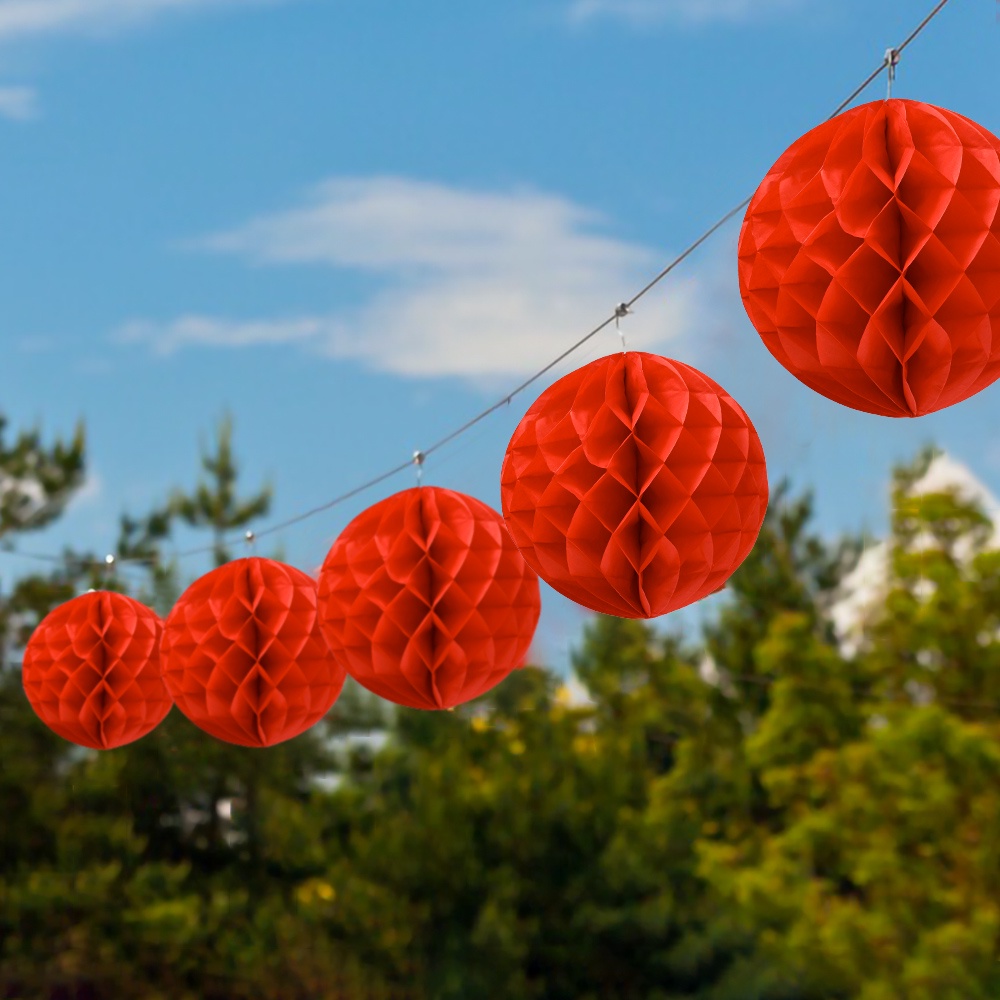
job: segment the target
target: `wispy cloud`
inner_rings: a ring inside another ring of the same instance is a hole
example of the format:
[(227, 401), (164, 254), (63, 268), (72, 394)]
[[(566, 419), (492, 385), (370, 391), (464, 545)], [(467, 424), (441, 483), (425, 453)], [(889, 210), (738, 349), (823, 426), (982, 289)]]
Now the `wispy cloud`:
[(57, 33), (104, 33), (142, 23), (158, 15), (210, 7), (247, 7), (281, 0), (0, 0), (0, 42)]
[(0, 117), (6, 118), (13, 121), (27, 121), (37, 117), (40, 109), (37, 93), (33, 88), (25, 86), (0, 86)]
[(393, 271), (400, 268), (476, 272), (485, 267), (532, 273), (540, 264), (550, 267), (555, 260), (572, 270), (612, 262), (617, 266), (631, 265), (646, 258), (646, 250), (595, 233), (602, 217), (559, 196), (532, 191), (482, 192), (396, 177), (330, 179), (317, 187), (301, 207), (259, 217), (230, 232), (203, 238), (197, 245), (218, 251), (236, 253), (261, 263), (320, 263), (378, 271)]
[(781, 12), (800, 5), (803, 0), (573, 0), (568, 9), (571, 21), (578, 23), (601, 19), (615, 19), (635, 25), (646, 25), (659, 22), (668, 22), (688, 24), (702, 24), (712, 22), (740, 23)]
[[(544, 364), (604, 318), (659, 267), (664, 253), (602, 234), (601, 217), (559, 196), (529, 191), (479, 192), (400, 178), (334, 179), (318, 187), (303, 206), (254, 219), (235, 230), (205, 238), (196, 245), (217, 252), (237, 255), (256, 265), (319, 264), (378, 275), (380, 288), (358, 306), (338, 312), (242, 322), (228, 318), (192, 315), (163, 323), (133, 322), (119, 332), (119, 339), (144, 342), (160, 352), (196, 345), (242, 347), (264, 344), (296, 344), (331, 357), (359, 359), (372, 368), (410, 376), (480, 376), (521, 374)], [(636, 315), (625, 319), (625, 328), (635, 347), (661, 345), (692, 325), (697, 290), (690, 278), (645, 299)], [(617, 348), (613, 329), (596, 342), (609, 351)]]
[(327, 324), (323, 320), (311, 317), (254, 321), (238, 321), (195, 315), (187, 315), (163, 323), (135, 320), (124, 324), (114, 335), (118, 343), (147, 344), (158, 354), (169, 355), (183, 348), (192, 346), (237, 348), (313, 341), (327, 333)]

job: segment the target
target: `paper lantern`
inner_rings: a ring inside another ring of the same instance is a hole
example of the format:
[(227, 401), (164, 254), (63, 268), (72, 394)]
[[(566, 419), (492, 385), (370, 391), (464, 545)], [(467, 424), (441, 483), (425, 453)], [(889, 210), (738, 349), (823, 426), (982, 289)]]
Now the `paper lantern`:
[(718, 590), (751, 550), (763, 521), (768, 495), (764, 455), (758, 436), (742, 408), (712, 380), (688, 365), (650, 354), (631, 352), (599, 359), (557, 381), (533, 403), (512, 436), (501, 472), (502, 509), (511, 534), (531, 567), (556, 590), (591, 610), (627, 618), (650, 618), (673, 611)]
[(859, 106), (808, 132), (782, 155), (760, 185), (747, 211), (739, 242), (739, 282), (747, 313), (773, 356), (808, 387), (846, 406), (886, 416), (919, 416), (959, 402), (993, 383), (1000, 371), (1000, 140), (962, 115), (921, 102), (892, 99)]
[(422, 709), (446, 709), (486, 693), (524, 661), (540, 615), (539, 583), (511, 540), (499, 514), (475, 498), (441, 488), (427, 486), (403, 491), (370, 507), (351, 522), (330, 549), (319, 577), (320, 624), (332, 651), (361, 686), (394, 703)]
[(156, 728), (173, 705), (161, 676), (159, 650), (162, 622), (153, 611), (129, 597), (114, 592), (89, 592), (69, 601), (50, 612), (35, 629), (25, 649), (22, 670), (23, 685), (32, 708), (48, 727), (69, 742), (94, 749), (111, 749), (133, 742)]
[(266, 558), (245, 558), (225, 564), (201, 577), (185, 591), (166, 620), (162, 644), (164, 680), (179, 709), (198, 727), (224, 741), (248, 747), (266, 747), (293, 738), (317, 723), (333, 705), (343, 686), (346, 672), (330, 655), (317, 624), (316, 581), (297, 569)]

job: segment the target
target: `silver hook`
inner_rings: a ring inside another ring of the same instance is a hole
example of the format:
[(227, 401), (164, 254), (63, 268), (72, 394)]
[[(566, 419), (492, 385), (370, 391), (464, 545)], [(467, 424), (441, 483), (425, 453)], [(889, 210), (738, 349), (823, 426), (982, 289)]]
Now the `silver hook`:
[(887, 68), (887, 99), (892, 99), (892, 89), (896, 76), (896, 69), (900, 60), (900, 53), (894, 48), (889, 48), (885, 50), (884, 59), (884, 64)]
[(621, 340), (623, 354), (627, 352), (626, 342), (624, 332), (620, 325), (620, 320), (629, 315), (631, 311), (626, 303), (622, 302), (615, 307), (614, 316), (616, 329)]
[(248, 529), (244, 534), (244, 540), (250, 550), (251, 555), (256, 555), (256, 536), (254, 532)]
[(422, 485), (422, 478), (423, 466), (426, 460), (426, 456), (424, 452), (420, 450), (413, 451), (412, 461), (415, 467), (417, 483), (418, 487)]

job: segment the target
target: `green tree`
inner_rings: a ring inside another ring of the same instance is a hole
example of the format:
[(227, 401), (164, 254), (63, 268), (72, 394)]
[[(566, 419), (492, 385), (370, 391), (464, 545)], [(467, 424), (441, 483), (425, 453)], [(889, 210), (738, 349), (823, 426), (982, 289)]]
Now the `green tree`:
[(857, 539), (845, 539), (832, 547), (809, 529), (814, 507), (810, 493), (792, 498), (786, 481), (773, 490), (766, 517), (756, 545), (725, 588), (731, 600), (723, 607), (716, 621), (705, 628), (705, 647), (716, 668), (740, 694), (740, 711), (758, 713), (766, 710), (769, 698), (768, 678), (758, 676), (755, 650), (768, 633), (776, 616), (790, 612), (800, 613), (829, 640), (833, 634), (824, 612), (846, 569), (852, 564), (860, 549)]
[(724, 996), (796, 997), (800, 1000), (887, 1000), (893, 998), (979, 1000), (1000, 995), (996, 846), (1000, 833), (997, 807), (1000, 749), (994, 665), (1000, 644), (995, 598), (997, 554), (992, 547), (992, 529), (982, 511), (955, 492), (917, 495), (912, 488), (929, 461), (926, 455), (896, 476), (888, 584), (883, 611), (869, 622), (858, 655), (848, 662), (801, 632), (802, 624), (777, 627), (760, 647), (759, 660), (775, 673), (771, 706), (746, 745), (749, 763), (757, 770), (774, 814), (767, 830), (703, 851), (702, 874), (743, 922), (753, 946)]
[[(202, 735), (175, 712), (149, 737), (111, 754), (80, 753), (49, 734), (27, 709), (13, 671), (0, 688), (0, 805), (19, 820), (0, 830), (0, 996), (119, 998), (454, 1000), (506, 997), (566, 1000), (986, 1000), (1000, 996), (1000, 694), (995, 667), (1000, 650), (1000, 555), (987, 516), (961, 493), (918, 494), (915, 488), (933, 455), (926, 455), (896, 476), (885, 589), (849, 651), (836, 642), (830, 612), (853, 545), (824, 543), (811, 528), (809, 501), (779, 490), (756, 549), (730, 583), (725, 603), (704, 637), (665, 636), (644, 623), (597, 617), (588, 625), (573, 664), (590, 697), (578, 703), (549, 672), (525, 667), (478, 701), (446, 714), (388, 709), (352, 685), (323, 725), (294, 741), (263, 752), (231, 747)], [(121, 550), (161, 563), (170, 519), (164, 509), (123, 522)], [(231, 481), (226, 518), (243, 505)], [(64, 588), (83, 584), (64, 566)]]
[[(162, 557), (175, 514), (163, 506), (142, 517), (122, 516), (118, 572), (112, 573), (91, 556), (68, 553), (52, 562), (50, 574), (18, 578), (2, 610), (5, 635), (11, 636), (12, 662), (0, 675), (0, 806), (8, 820), (0, 825), (0, 996), (50, 1000), (133, 997), (139, 1000), (300, 1000), (322, 996), (338, 1000), (404, 1000), (406, 992), (390, 993), (380, 976), (328, 935), (316, 921), (311, 901), (325, 898), (328, 888), (322, 878), (329, 862), (315, 803), (325, 795), (317, 779), (337, 768), (337, 759), (320, 731), (267, 751), (249, 751), (213, 741), (174, 711), (156, 731), (136, 743), (107, 754), (81, 750), (56, 737), (34, 715), (22, 690), (16, 654), (44, 613), (92, 584), (132, 590), (169, 606), (176, 569)], [(63, 481), (47, 470), (42, 483), (54, 496), (45, 502), (45, 518), (52, 520), (83, 473), (82, 456), (59, 444), (51, 452), (74, 469)], [(7, 524), (9, 540), (42, 523), (39, 504), (29, 512), (21, 500)], [(23, 439), (10, 461), (20, 493), (47, 497), (26, 479)], [(250, 775), (260, 801), (255, 825), (246, 819)], [(230, 497), (236, 497), (235, 477), (222, 476)], [(224, 502), (218, 506), (228, 519), (239, 520)], [(35, 466), (59, 464), (51, 455)], [(219, 468), (236, 469), (230, 457)]]
[(232, 559), (225, 540), (227, 533), (246, 526), (269, 511), (273, 494), (272, 486), (266, 485), (246, 500), (237, 496), (236, 487), (239, 469), (233, 451), (233, 425), (231, 417), (227, 415), (222, 420), (217, 429), (214, 453), (203, 450), (201, 458), (203, 477), (191, 493), (177, 492), (172, 499), (171, 509), (190, 526), (210, 528), (213, 538), (213, 553), (216, 565), (221, 565)]
[(163, 550), (164, 544), (171, 538), (174, 513), (168, 504), (141, 517), (134, 517), (127, 514), (121, 515), (118, 541), (116, 550), (119, 564), (131, 565), (145, 571), (146, 578), (134, 594), (137, 599), (147, 604), (164, 617), (168, 614), (180, 593), (179, 568), (176, 559), (166, 559)]
[[(38, 429), (19, 433), (10, 444), (6, 439), (7, 419), (0, 414), (0, 547), (10, 550), (17, 535), (43, 528), (59, 517), (84, 480), (85, 433), (81, 423), (69, 441), (58, 438), (51, 444), (45, 444)], [(36, 575), (13, 584), (0, 575), (0, 671), (7, 667), (9, 657), (44, 614), (56, 603), (70, 596), (68, 589), (79, 573), (67, 572), (65, 566), (58, 566), (50, 576)]]
[(44, 445), (39, 430), (20, 432), (11, 445), (5, 441), (6, 419), (0, 414), (0, 540), (6, 540), (9, 534), (41, 529), (59, 516), (74, 493), (82, 484), (84, 476), (85, 435), (82, 423), (78, 425), (72, 438), (68, 442), (58, 438), (52, 445)]

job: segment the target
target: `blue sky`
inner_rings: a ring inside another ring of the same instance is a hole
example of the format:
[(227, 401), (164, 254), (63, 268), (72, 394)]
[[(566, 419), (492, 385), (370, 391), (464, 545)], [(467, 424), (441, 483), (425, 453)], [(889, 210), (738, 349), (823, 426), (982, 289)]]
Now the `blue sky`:
[[(30, 540), (31, 549), (112, 548), (119, 512), (140, 513), (178, 484), (194, 484), (199, 446), (226, 410), (233, 413), (247, 489), (268, 478), (277, 489), (273, 521), (295, 515), (390, 467), (463, 422), (595, 325), (719, 215), (750, 193), (784, 147), (827, 115), (931, 7), (928, 0), (504, 0), (16, 0), (0, 0), (0, 333), (0, 405), (15, 427), (40, 423), (46, 433), (68, 432), (83, 417), (89, 432), (91, 479), (63, 522)], [(741, 308), (736, 282), (734, 221), (650, 295), (624, 325), (630, 346), (673, 356), (702, 368), (742, 402), (762, 435), (772, 476), (816, 489), (818, 522), (826, 533), (883, 529), (889, 466), (934, 440), (1000, 492), (1000, 388), (917, 421), (893, 421), (849, 411), (802, 388), (764, 350)], [(993, 2), (954, 0), (902, 58), (894, 94), (949, 106), (1000, 134), (1000, 25)], [(497, 506), (503, 447), (533, 396), (529, 392), (428, 462), (424, 481), (472, 493)], [(318, 565), (337, 532), (366, 505), (415, 481), (409, 474), (275, 537), (288, 561), (308, 569)], [(539, 646), (552, 663), (563, 659), (585, 616), (547, 590)], [(619, 346), (611, 330), (559, 368), (557, 375)], [(192, 579), (206, 567), (195, 558), (183, 566)], [(879, 79), (865, 99), (885, 94)], [(202, 539), (182, 532), (181, 548)], [(4, 574), (23, 566), (4, 557)]]

